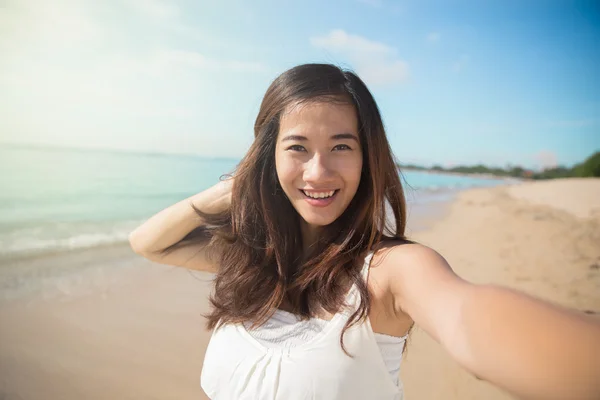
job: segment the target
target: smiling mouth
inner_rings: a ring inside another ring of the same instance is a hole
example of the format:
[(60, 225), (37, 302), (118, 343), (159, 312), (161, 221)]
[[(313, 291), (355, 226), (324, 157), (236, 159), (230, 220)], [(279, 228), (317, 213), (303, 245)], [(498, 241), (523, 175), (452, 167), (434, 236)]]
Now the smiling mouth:
[(326, 199), (328, 199), (334, 197), (339, 191), (339, 189), (332, 190), (328, 191), (319, 192), (311, 191), (313, 192), (308, 192), (304, 190), (300, 189), (300, 190), (306, 197), (317, 200)]

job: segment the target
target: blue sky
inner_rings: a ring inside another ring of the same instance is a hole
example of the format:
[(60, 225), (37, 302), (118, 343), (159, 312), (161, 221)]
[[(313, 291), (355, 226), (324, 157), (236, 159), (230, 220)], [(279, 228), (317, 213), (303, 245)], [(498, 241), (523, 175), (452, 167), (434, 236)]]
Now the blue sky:
[(80, 0), (8, 0), (0, 9), (0, 141), (21, 143), (191, 154), (241, 158), (251, 141), (253, 123), (262, 97), (271, 80), (286, 69), (304, 62), (331, 62), (354, 70), (368, 83), (382, 111), (392, 148), (400, 161), (447, 165), (483, 163), (494, 165), (518, 164), (533, 168), (578, 162), (600, 148), (600, 7), (596, 1), (393, 1), (389, 0), (303, 1), (254, 1)]

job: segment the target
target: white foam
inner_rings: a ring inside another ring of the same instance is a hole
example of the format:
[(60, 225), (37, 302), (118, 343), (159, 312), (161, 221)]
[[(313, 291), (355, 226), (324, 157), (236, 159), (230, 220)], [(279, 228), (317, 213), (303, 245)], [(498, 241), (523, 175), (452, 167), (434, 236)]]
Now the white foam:
[(0, 235), (0, 254), (6, 256), (55, 251), (88, 248), (103, 245), (122, 243), (127, 241), (129, 234), (141, 221), (118, 222), (113, 225), (102, 224), (96, 225), (90, 224), (83, 226), (74, 224), (48, 227), (43, 228), (37, 227), (17, 230), (5, 235)]

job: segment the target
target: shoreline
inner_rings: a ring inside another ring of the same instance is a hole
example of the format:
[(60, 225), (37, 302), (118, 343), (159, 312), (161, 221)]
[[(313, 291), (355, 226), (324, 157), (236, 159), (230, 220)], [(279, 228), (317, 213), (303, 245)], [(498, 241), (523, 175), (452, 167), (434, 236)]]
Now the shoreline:
[(47, 258), (52, 258), (70, 255), (82, 254), (87, 252), (91, 252), (104, 250), (109, 251), (113, 249), (117, 249), (129, 246), (127, 241), (120, 242), (104, 243), (92, 246), (84, 247), (67, 248), (41, 249), (37, 251), (7, 254), (0, 256), (0, 269), (12, 263), (25, 262), (44, 259)]
[[(429, 220), (433, 218), (429, 215), (434, 215), (436, 219), (441, 215), (438, 209), (446, 209), (457, 195), (457, 194), (469, 188), (448, 188), (439, 190), (418, 189), (407, 191), (407, 219), (411, 221), (415, 229), (422, 230), (421, 224), (422, 220)], [(129, 246), (127, 239), (108, 242), (103, 242), (92, 245), (85, 245), (74, 247), (66, 247), (44, 248), (24, 251), (0, 253), (0, 274), (3, 268), (9, 267), (15, 264), (28, 263), (39, 261), (49, 258), (56, 259), (62, 257), (67, 257), (73, 255), (92, 253), (103, 250), (111, 252), (117, 249), (128, 248)], [(411, 218), (413, 211), (418, 215)], [(139, 223), (143, 222), (142, 218)]]
[[(0, 306), (4, 302), (40, 296), (45, 299), (105, 289), (112, 284), (116, 284), (125, 277), (144, 274), (149, 265), (156, 265), (142, 258), (133, 252), (127, 242), (116, 244), (108, 244), (99, 246), (30, 254), (0, 259)], [(451, 199), (430, 204), (420, 204), (411, 206), (407, 218), (407, 236), (411, 237), (420, 232), (428, 229), (450, 211)], [(158, 266), (158, 268), (178, 268), (167, 266)]]
[[(42, 211), (28, 210), (35, 205), (27, 201), (29, 195), (16, 187), (12, 200), (18, 205), (21, 196), (25, 201), (23, 210), (14, 210), (0, 209), (0, 213), (7, 223), (0, 231), (0, 269), (4, 265), (26, 258), (51, 256), (59, 253), (63, 254), (82, 249), (127, 244), (128, 234), (148, 218), (162, 209), (192, 194), (178, 188), (168, 189), (163, 194), (151, 192), (140, 196), (134, 194), (131, 198), (114, 193), (107, 195), (104, 202), (78, 197), (66, 199), (61, 209), (55, 198), (48, 204), (38, 204)], [(413, 202), (431, 203), (442, 197), (470, 187), (494, 185), (503, 182), (471, 178), (456, 178), (421, 174), (402, 176), (407, 200)], [(100, 214), (90, 219), (88, 213), (96, 213), (96, 209)], [(139, 196), (140, 206), (134, 206)], [(114, 199), (114, 207), (109, 206)], [(118, 175), (115, 170), (111, 174)], [(145, 182), (142, 175), (141, 181)], [(9, 186), (14, 183), (8, 182)]]
[(467, 177), (507, 181), (507, 185), (516, 182), (528, 182), (533, 180), (525, 178), (519, 177), (506, 176), (502, 176), (486, 173), (470, 173), (458, 172), (442, 170), (422, 169), (408, 168), (399, 166), (399, 170), (402, 171), (421, 172), (429, 174), (435, 174), (455, 176)]
[(141, 269), (145, 261), (134, 253), (128, 244), (119, 244), (41, 254), (35, 254), (3, 261), (0, 265), (0, 303), (8, 301), (33, 298), (40, 296), (45, 299), (62, 295), (67, 295), (100, 289), (117, 282), (125, 276), (135, 274)]

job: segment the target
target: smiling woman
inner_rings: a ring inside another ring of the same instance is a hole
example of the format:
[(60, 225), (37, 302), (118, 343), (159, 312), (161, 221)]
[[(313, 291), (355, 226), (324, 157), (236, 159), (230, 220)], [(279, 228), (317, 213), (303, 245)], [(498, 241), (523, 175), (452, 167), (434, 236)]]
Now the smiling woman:
[(214, 329), (205, 357), (201, 385), (211, 399), (401, 399), (404, 391), (398, 375), (407, 336), (414, 322), (444, 347), (457, 362), (474, 374), (519, 396), (550, 399), (569, 398), (576, 388), (578, 398), (596, 398), (600, 393), (600, 381), (592, 371), (600, 371), (600, 325), (590, 317), (558, 308), (513, 291), (495, 287), (470, 284), (456, 275), (441, 255), (404, 237), (406, 213), (403, 190), (377, 105), (366, 85), (353, 73), (327, 64), (307, 64), (290, 69), (275, 79), (266, 92), (254, 127), (255, 140), (233, 176), (198, 194), (158, 213), (129, 235), (132, 247), (140, 254), (157, 262), (216, 272), (208, 326)]
[(301, 217), (300, 223), (306, 233), (313, 232), (312, 237), (317, 237), (315, 230), (319, 227), (329, 225), (339, 217), (349, 205), (359, 186), (362, 169), (362, 148), (359, 138), (357, 118), (355, 108), (351, 105), (320, 102), (312, 102), (300, 106), (294, 107), (281, 117), (280, 128), (275, 153), (277, 175), (281, 186), (287, 197)]

